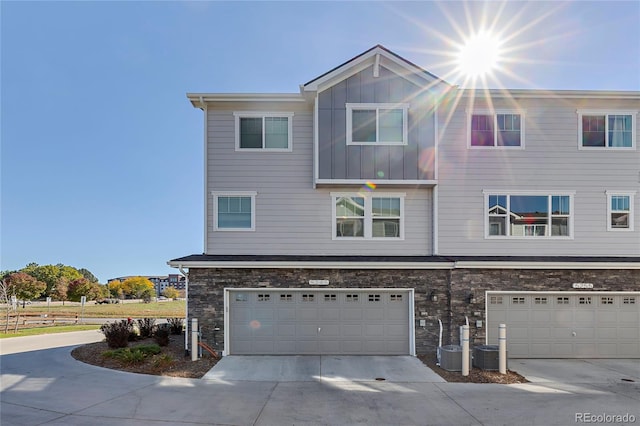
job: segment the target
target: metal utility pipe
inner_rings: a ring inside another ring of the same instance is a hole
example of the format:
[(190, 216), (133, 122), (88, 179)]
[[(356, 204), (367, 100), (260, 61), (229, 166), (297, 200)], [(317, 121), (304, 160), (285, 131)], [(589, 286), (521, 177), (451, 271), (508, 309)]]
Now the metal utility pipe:
[(506, 374), (507, 366), (506, 331), (506, 324), (500, 324), (499, 327), (499, 374)]
[(462, 376), (469, 376), (469, 366), (470, 362), (469, 353), (469, 325), (465, 325), (461, 327), (463, 331), (462, 336)]

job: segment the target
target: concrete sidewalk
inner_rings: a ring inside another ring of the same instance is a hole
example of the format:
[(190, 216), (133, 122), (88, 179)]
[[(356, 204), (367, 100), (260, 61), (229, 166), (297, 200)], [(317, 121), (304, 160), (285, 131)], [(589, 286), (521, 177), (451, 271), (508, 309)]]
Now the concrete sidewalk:
[[(336, 371), (346, 366), (334, 367), (335, 380), (293, 381), (244, 381), (221, 377), (211, 380), (169, 378), (125, 373), (92, 366), (76, 361), (70, 356), (71, 346), (5, 354), (4, 349), (18, 344), (2, 340), (0, 399), (0, 421), (3, 426), (56, 425), (192, 425), (196, 424), (253, 425), (305, 424), (310, 425), (478, 425), (508, 424), (513, 425), (560, 425), (575, 424), (577, 414), (636, 416), (635, 421), (640, 422), (640, 380), (633, 382), (618, 380), (616, 374), (633, 375), (620, 371), (612, 372), (611, 380), (596, 383), (561, 380), (513, 385), (443, 383), (439, 381), (424, 381), (425, 377), (418, 368), (414, 377), (401, 376), (404, 381), (386, 381), (355, 380), (362, 374), (356, 370), (350, 376)], [(562, 372), (563, 364), (536, 360), (524, 360), (531, 373), (542, 378), (550, 365)], [(255, 361), (254, 370), (269, 369), (268, 365)], [(41, 339), (56, 343), (58, 336)]]

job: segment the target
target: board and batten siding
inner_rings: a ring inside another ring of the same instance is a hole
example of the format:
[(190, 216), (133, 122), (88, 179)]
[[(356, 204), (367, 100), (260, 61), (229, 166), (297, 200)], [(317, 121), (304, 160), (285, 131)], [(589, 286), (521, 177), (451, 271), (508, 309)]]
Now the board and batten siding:
[[(639, 111), (640, 102), (630, 100), (546, 99), (514, 99), (509, 104), (494, 99), (495, 108), (511, 109), (516, 105), (525, 112), (525, 136), (524, 149), (467, 149), (468, 113), (473, 109), (461, 103), (444, 126), (449, 111), (440, 110), (439, 119), (442, 135), (438, 149), (439, 161), (439, 255), (543, 255), (640, 256), (640, 148), (637, 140), (640, 114), (636, 116), (636, 150), (579, 150), (578, 145), (578, 109), (614, 109)], [(573, 239), (485, 239), (484, 198), (483, 190), (502, 190), (506, 192), (531, 191), (564, 191), (574, 194), (573, 223)], [(634, 231), (607, 232), (607, 196), (605, 191), (636, 192), (634, 203)], [(484, 108), (476, 99), (476, 109)]]
[[(313, 113), (309, 111), (294, 111), (293, 124), (293, 150), (289, 152), (237, 152), (235, 148), (233, 110), (208, 110), (208, 125), (206, 209), (207, 225), (206, 254), (245, 255), (294, 254), (307, 255), (424, 255), (431, 254), (432, 189), (397, 188), (386, 190), (377, 188), (377, 192), (405, 193), (405, 240), (381, 240), (343, 241), (332, 239), (332, 192), (357, 192), (361, 190), (359, 186), (323, 188), (313, 189)], [(212, 191), (256, 191), (255, 231), (214, 231), (213, 202)]]
[[(434, 180), (434, 150), (435, 144), (433, 102), (430, 102), (428, 92), (382, 66), (379, 69), (379, 77), (373, 77), (373, 66), (370, 66), (318, 94), (318, 152), (319, 160), (318, 179), (389, 180)], [(347, 116), (346, 103), (410, 103), (408, 114), (408, 145), (346, 145)]]

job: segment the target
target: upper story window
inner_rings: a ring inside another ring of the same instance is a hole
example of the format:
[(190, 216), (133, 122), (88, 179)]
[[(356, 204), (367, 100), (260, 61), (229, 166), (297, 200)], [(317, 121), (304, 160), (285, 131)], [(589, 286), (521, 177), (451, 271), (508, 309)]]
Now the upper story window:
[(634, 193), (611, 192), (607, 190), (607, 201), (608, 205), (607, 218), (607, 231), (633, 231), (634, 203)]
[(360, 194), (331, 194), (333, 202), (333, 239), (404, 239), (404, 194), (376, 194), (376, 196), (364, 196)]
[(572, 238), (573, 206), (573, 196), (569, 194), (548, 195), (539, 193), (523, 194), (511, 194), (491, 192), (485, 192), (485, 238), (503, 237), (524, 238)]
[(475, 148), (519, 148), (524, 146), (524, 118), (522, 112), (510, 111), (490, 112), (474, 111), (470, 116), (469, 137), (468, 146)]
[(346, 109), (347, 115), (346, 119), (347, 123), (347, 144), (358, 145), (366, 145), (370, 144), (385, 145), (404, 145), (408, 143), (407, 128), (408, 104), (355, 103), (346, 103)]
[(578, 110), (579, 144), (579, 149), (635, 149), (635, 125), (636, 113), (627, 111), (609, 111), (587, 110)]
[(235, 112), (235, 145), (237, 151), (275, 151), (286, 152), (292, 150), (292, 127), (293, 113), (273, 113), (251, 112)]
[(213, 192), (214, 231), (255, 231), (255, 202), (256, 192)]

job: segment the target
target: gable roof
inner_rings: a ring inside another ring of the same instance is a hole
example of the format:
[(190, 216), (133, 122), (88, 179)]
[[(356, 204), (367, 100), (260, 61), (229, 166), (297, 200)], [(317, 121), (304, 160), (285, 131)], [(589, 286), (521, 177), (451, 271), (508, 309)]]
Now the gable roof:
[(381, 65), (409, 80), (420, 86), (442, 86), (446, 89), (454, 87), (444, 80), (429, 72), (391, 51), (383, 46), (379, 44), (306, 83), (301, 86), (301, 91), (305, 92), (314, 91), (319, 91), (332, 86), (371, 65), (375, 67)]

